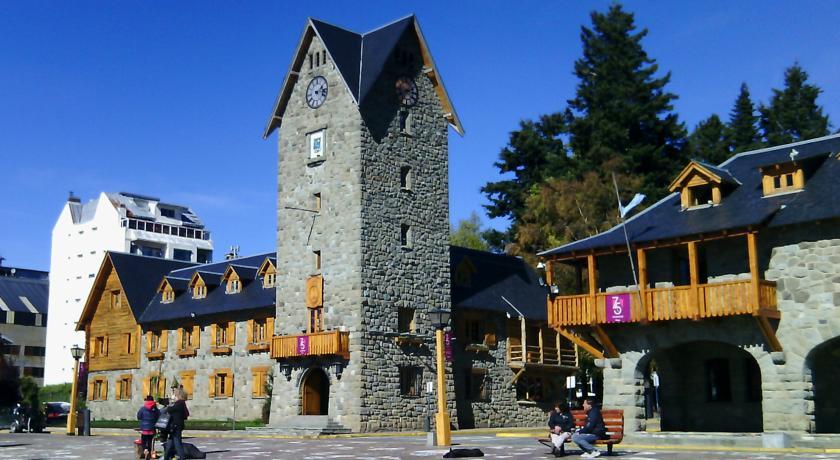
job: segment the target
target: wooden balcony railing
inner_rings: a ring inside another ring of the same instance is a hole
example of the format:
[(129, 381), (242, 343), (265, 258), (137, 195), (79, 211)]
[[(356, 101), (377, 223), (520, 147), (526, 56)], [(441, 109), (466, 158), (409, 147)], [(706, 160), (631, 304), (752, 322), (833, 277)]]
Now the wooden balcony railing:
[[(742, 315), (757, 315), (762, 310), (776, 310), (776, 282), (762, 280), (758, 281), (757, 296), (751, 279), (717, 283), (699, 284), (695, 287), (689, 286), (645, 289), (641, 294), (637, 291), (630, 292), (630, 322), (649, 321), (663, 321), (685, 319), (695, 319)], [(556, 327), (601, 324), (606, 323), (606, 311), (605, 304), (607, 296), (628, 293), (616, 292), (598, 293), (594, 296), (586, 295), (559, 296), (548, 300), (548, 313), (549, 323)]]
[(518, 365), (531, 364), (550, 366), (560, 366), (577, 367), (577, 359), (574, 347), (559, 349), (555, 347), (546, 346), (541, 348), (537, 345), (530, 345), (526, 346), (527, 352), (523, 355), (523, 348), (521, 344), (515, 344), (511, 343), (508, 348), (508, 362), (513, 368)]
[(349, 332), (335, 331), (322, 332), (296, 335), (278, 336), (273, 336), (271, 343), (271, 358), (277, 359), (295, 357), (330, 355), (339, 355), (349, 358)]

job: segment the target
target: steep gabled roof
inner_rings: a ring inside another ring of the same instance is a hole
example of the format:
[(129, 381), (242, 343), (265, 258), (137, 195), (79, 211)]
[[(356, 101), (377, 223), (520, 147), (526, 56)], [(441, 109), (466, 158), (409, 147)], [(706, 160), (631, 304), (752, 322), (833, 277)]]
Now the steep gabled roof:
[(285, 78), (262, 137), (267, 138), (281, 123), (293, 87), (296, 82), (308, 48), (314, 36), (318, 36), (324, 45), (330, 58), (339, 71), (348, 90), (357, 106), (361, 106), (370, 92), (401, 37), (407, 32), (415, 34), (420, 47), (423, 61), (423, 71), (433, 83), (446, 115), (447, 120), (456, 132), (463, 135), (464, 131), (462, 126), (436, 67), (415, 15), (411, 15), (363, 34), (359, 34), (316, 19), (308, 19), (288, 72)]
[[(679, 193), (673, 193), (626, 221), (627, 236), (632, 244), (731, 230), (760, 227), (774, 227), (840, 217), (840, 183), (837, 179), (840, 175), (840, 133), (806, 141), (740, 153), (715, 168), (719, 171), (725, 171), (740, 184), (717, 205), (700, 209), (682, 210)], [(791, 154), (795, 155), (795, 161), (813, 166), (814, 170), (801, 191), (794, 193), (763, 196), (761, 167), (791, 162)], [(557, 256), (611, 247), (622, 247), (626, 244), (622, 227), (618, 225), (602, 233), (542, 252), (539, 256)]]
[[(451, 304), (454, 311), (463, 309), (472, 310), (495, 311), (501, 313), (508, 313), (514, 317), (518, 316), (516, 308), (528, 319), (543, 320), (547, 319), (546, 304), (547, 288), (541, 285), (539, 278), (532, 268), (521, 258), (454, 246), (450, 246)], [(515, 309), (510, 306), (507, 302), (511, 303)]]
[(138, 321), (150, 301), (155, 295), (163, 276), (173, 270), (197, 265), (194, 263), (108, 251), (106, 253), (77, 324), (76, 330), (82, 330), (94, 313), (103, 287), (112, 269), (115, 271), (134, 318)]

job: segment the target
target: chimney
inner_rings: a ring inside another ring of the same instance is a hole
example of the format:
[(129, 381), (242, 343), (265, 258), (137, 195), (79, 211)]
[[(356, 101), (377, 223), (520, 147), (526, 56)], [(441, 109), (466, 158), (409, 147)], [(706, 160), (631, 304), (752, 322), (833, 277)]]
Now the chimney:
[(69, 202), (76, 203), (80, 203), (80, 198), (75, 196), (74, 195), (73, 191), (70, 191), (69, 194), (67, 201)]
[(225, 260), (233, 260), (239, 258), (239, 251), (240, 249), (238, 245), (237, 245), (229, 247), (231, 248), (229, 252), (225, 254)]

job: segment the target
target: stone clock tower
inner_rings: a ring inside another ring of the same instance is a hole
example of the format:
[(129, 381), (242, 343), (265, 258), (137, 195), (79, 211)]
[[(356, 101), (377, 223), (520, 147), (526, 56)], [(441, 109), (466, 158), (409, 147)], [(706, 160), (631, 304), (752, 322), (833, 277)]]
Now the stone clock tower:
[[(439, 308), (450, 309), (448, 184), (448, 127), (462, 135), (463, 129), (446, 92), (415, 17), (410, 16), (361, 35), (314, 19), (308, 21), (264, 134), (265, 138), (279, 129), (276, 336), (271, 349), (275, 359), (271, 425), (291, 429), (316, 429), (321, 432), (420, 429), (427, 409), (425, 384), (434, 381), (434, 343), (428, 311)], [(451, 369), (447, 369), (452, 420), (456, 420), (451, 383)]]

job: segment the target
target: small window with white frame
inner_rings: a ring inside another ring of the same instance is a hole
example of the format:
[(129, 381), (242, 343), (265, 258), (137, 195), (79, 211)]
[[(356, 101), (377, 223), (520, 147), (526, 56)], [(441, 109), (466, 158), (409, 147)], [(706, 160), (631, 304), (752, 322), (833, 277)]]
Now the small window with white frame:
[(325, 131), (323, 128), (322, 130), (316, 131), (309, 134), (309, 156), (310, 160), (322, 159), (324, 157), (326, 144)]

